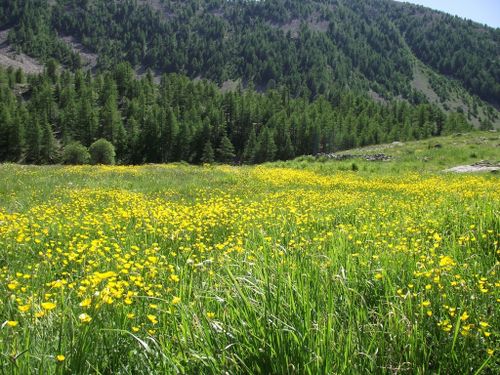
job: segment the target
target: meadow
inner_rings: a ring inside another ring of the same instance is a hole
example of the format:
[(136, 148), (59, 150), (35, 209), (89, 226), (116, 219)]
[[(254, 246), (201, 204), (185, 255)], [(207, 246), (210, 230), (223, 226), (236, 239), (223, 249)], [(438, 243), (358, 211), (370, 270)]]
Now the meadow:
[[(498, 175), (456, 175), (440, 173), (438, 161), (426, 170), (415, 158), (404, 164), (359, 162), (359, 172), (348, 170), (352, 162), (316, 162), (300, 161), (252, 167), (163, 165), (133, 167), (113, 166), (35, 167), (6, 164), (0, 167), (0, 373), (149, 374), (153, 373), (220, 374), (393, 374), (397, 373), (490, 374), (500, 373), (500, 269), (500, 185)], [(444, 151), (422, 146), (405, 149), (405, 155), (442, 152), (443, 158), (462, 157), (445, 144)]]

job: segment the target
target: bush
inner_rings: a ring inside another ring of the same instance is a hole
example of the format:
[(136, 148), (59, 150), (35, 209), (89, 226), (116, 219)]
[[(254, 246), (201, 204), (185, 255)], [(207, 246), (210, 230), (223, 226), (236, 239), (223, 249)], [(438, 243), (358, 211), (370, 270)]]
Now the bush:
[(64, 164), (79, 165), (88, 164), (90, 159), (90, 155), (86, 147), (79, 142), (75, 142), (69, 144), (64, 147), (62, 158)]
[(112, 143), (104, 139), (99, 139), (92, 144), (89, 148), (91, 159), (91, 163), (95, 165), (95, 164), (99, 164), (112, 165), (115, 163), (115, 149)]

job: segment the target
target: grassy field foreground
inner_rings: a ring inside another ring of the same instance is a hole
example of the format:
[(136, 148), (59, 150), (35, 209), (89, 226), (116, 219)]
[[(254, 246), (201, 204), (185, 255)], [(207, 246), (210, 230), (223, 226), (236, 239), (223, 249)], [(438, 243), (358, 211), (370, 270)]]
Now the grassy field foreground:
[(500, 193), (498, 175), (466, 176), (404, 172), (399, 174), (342, 171), (322, 173), (317, 164), (307, 166), (290, 163), (281, 166), (231, 167), (146, 166), (142, 167), (46, 167), (0, 166), (0, 374), (49, 373), (145, 373), (233, 374), (480, 373), (491, 374), (500, 372), (500, 288), (499, 273)]

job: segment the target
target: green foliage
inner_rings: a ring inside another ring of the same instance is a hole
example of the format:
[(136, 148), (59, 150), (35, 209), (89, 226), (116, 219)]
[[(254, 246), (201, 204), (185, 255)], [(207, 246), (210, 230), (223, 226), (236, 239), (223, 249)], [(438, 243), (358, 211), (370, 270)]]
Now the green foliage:
[(421, 60), (440, 72), (458, 79), (474, 93), (497, 105), (500, 94), (499, 31), (424, 8), (387, 0), (372, 1), (360, 0), (342, 1), (330, 0), (220, 1), (207, 0), (117, 1), (98, 0), (88, 1), (11, 0), (3, 2), (0, 8), (0, 28), (13, 27), (8, 40), (27, 53), (52, 63), (51, 57), (74, 70), (82, 64), (79, 57), (58, 35), (70, 36), (98, 56), (98, 69), (105, 70), (121, 67), (116, 76), (120, 95), (124, 95), (133, 71), (122, 64), (126, 60), (135, 68), (182, 73), (192, 77), (203, 77), (221, 83), (229, 79), (240, 79), (250, 87), (271, 88), (286, 86), (293, 96), (315, 97), (322, 94), (327, 95), (346, 88), (357, 91), (372, 90), (387, 98), (400, 95), (417, 104), (423, 99), (409, 86), (413, 75), (413, 60), (408, 48)]
[[(404, 6), (391, 4), (386, 4), (388, 15), (401, 32), (412, 51), (419, 59), (441, 73), (455, 78), (461, 81), (471, 92), (496, 105), (500, 105), (500, 61), (498, 57), (500, 46), (500, 29), (495, 29), (443, 13), (421, 7), (408, 4)], [(442, 93), (441, 98), (445, 97), (447, 93)]]
[(38, 119), (32, 119), (28, 126), (26, 133), (26, 153), (25, 158), (26, 162), (31, 163), (37, 164), (43, 162), (41, 154), (42, 152), (42, 130), (39, 123)]
[(247, 163), (255, 163), (256, 161), (257, 139), (255, 129), (256, 128), (252, 127), (248, 140), (247, 140), (243, 154), (243, 161)]
[(55, 137), (53, 132), (52, 127), (46, 120), (42, 129), (41, 150), (41, 160), (40, 160), (42, 164), (53, 164), (57, 162), (59, 157), (59, 148), (58, 143)]
[(209, 139), (205, 144), (204, 148), (203, 149), (203, 153), (201, 159), (202, 162), (205, 163), (210, 164), (214, 162), (215, 160), (214, 151), (211, 143)]
[(115, 164), (115, 149), (112, 143), (102, 138), (93, 143), (89, 148), (90, 158), (91, 163), (95, 165), (96, 164), (111, 165)]
[(231, 163), (234, 159), (236, 155), (235, 154), (235, 150), (233, 145), (227, 135), (224, 135), (217, 150), (217, 153), (218, 161), (225, 163)]
[[(78, 68), (81, 62), (78, 54), (72, 51), (70, 46), (58, 37), (58, 31), (56, 26), (58, 22), (55, 16), (57, 10), (50, 5), (48, 0), (10, 0), (8, 1), (3, 1), (0, 7), (0, 29), (13, 27), (9, 34), (9, 41), (31, 55), (45, 61), (50, 61), (54, 59), (72, 68)], [(53, 5), (65, 7), (64, 1)]]
[(257, 141), (254, 158), (254, 162), (259, 163), (273, 161), (275, 157), (277, 149), (276, 145), (274, 141), (272, 132), (269, 128), (265, 127), (261, 132)]
[(65, 164), (76, 165), (88, 164), (90, 160), (90, 154), (86, 147), (79, 142), (74, 142), (65, 146), (63, 152), (62, 159)]
[(0, 161), (24, 161), (30, 163), (57, 163), (60, 148), (76, 141), (87, 147), (98, 138), (108, 139), (116, 148), (116, 160), (122, 164), (161, 163), (182, 161), (201, 163), (207, 141), (211, 144), (215, 161), (229, 162), (257, 163), (278, 160), (288, 160), (301, 155), (313, 155), (373, 144), (426, 138), (446, 133), (465, 131), (471, 128), (464, 114), (452, 113), (447, 115), (434, 105), (425, 104), (413, 105), (400, 101), (378, 103), (365, 96), (346, 91), (339, 95), (321, 96), (313, 100), (306, 98), (291, 98), (287, 89), (282, 87), (263, 94), (250, 90), (221, 93), (215, 84), (202, 80), (197, 82), (176, 74), (163, 75), (160, 84), (155, 84), (148, 75), (140, 79), (129, 77), (126, 63), (114, 70), (93, 76), (80, 70), (73, 74), (67, 71), (55, 71), (53, 77), (47, 72), (29, 78), (28, 90), (32, 94), (21, 101), (16, 98), (8, 76), (15, 77), (15, 72), (0, 71), (0, 109)]

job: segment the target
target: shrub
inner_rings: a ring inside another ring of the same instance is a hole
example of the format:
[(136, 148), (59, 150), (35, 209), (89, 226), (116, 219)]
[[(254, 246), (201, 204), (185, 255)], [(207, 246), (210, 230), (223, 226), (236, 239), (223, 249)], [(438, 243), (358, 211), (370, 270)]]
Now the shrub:
[(69, 144), (64, 147), (62, 158), (64, 164), (70, 164), (75, 165), (88, 164), (90, 159), (90, 155), (86, 147), (79, 142), (75, 142)]
[(90, 155), (92, 164), (100, 164), (111, 165), (115, 164), (115, 149), (112, 143), (106, 140), (101, 138), (93, 143), (89, 148)]

